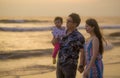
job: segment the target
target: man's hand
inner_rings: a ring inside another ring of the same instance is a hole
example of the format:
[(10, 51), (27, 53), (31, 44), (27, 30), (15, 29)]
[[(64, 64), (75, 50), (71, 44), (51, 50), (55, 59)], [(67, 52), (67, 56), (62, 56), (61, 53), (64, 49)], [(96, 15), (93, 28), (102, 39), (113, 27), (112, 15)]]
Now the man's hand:
[(83, 65), (79, 65), (78, 70), (81, 74), (84, 70), (84, 69)]
[(58, 39), (57, 38), (53, 38), (51, 42), (54, 46), (55, 44), (56, 43), (58, 42)]

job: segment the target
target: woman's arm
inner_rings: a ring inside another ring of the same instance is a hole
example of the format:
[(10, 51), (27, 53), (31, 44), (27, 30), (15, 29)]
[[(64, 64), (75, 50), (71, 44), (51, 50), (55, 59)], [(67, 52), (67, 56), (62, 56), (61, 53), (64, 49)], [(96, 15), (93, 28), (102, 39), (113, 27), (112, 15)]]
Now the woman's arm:
[(88, 74), (90, 70), (90, 69), (95, 62), (96, 59), (98, 54), (99, 54), (99, 41), (97, 37), (95, 37), (92, 42), (92, 47), (93, 45), (92, 50), (93, 48), (93, 54), (91, 58), (90, 62), (87, 68), (84, 73), (85, 76), (88, 75)]
[(93, 54), (91, 58), (90, 63), (88, 66), (88, 69), (90, 69), (93, 64), (94, 64), (98, 54), (99, 54), (99, 42), (98, 38), (95, 37), (92, 42), (93, 48), (92, 46), (93, 52)]

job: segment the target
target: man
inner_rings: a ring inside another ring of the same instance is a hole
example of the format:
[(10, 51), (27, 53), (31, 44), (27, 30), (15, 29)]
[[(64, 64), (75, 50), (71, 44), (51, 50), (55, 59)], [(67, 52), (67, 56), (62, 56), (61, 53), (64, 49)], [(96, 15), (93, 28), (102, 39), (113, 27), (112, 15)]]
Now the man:
[[(65, 38), (64, 36), (60, 44), (60, 48), (58, 56), (57, 68), (56, 75), (57, 73), (57, 78), (75, 78), (76, 76), (77, 65), (79, 56), (79, 52), (82, 51), (83, 51), (83, 45), (85, 41), (83, 36), (77, 29), (77, 28), (79, 25), (81, 21), (81, 20), (78, 14), (74, 13), (73, 13), (69, 15), (67, 19), (67, 25), (66, 23), (67, 29), (66, 34)], [(81, 54), (81, 58), (80, 65), (81, 63), (80, 67), (84, 67), (82, 65), (83, 65), (83, 57)], [(81, 72), (83, 71), (82, 69)]]

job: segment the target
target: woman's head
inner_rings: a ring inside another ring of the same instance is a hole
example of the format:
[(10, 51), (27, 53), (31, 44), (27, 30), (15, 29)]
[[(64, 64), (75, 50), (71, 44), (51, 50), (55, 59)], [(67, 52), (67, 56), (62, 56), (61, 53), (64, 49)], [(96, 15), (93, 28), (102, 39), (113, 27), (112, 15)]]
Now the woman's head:
[(56, 17), (54, 20), (54, 22), (57, 27), (61, 27), (62, 23), (63, 25), (63, 21), (62, 17)]
[[(92, 18), (88, 19), (86, 21), (86, 30), (88, 33), (92, 33), (92, 31), (95, 35), (100, 37), (101, 38), (102, 38), (102, 34), (101, 34), (99, 26), (96, 20)], [(88, 28), (88, 29), (87, 30), (87, 28)]]
[(94, 33), (99, 40), (99, 51), (101, 55), (103, 52), (103, 43), (102, 38), (103, 40), (102, 34), (101, 34), (99, 26), (96, 20), (92, 18), (88, 19), (86, 21), (86, 31), (89, 33)]

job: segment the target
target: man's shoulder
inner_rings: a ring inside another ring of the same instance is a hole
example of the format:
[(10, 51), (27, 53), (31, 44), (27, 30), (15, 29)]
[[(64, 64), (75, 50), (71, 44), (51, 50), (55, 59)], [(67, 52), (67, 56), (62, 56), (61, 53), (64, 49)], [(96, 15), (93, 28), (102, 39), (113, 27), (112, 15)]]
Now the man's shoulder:
[(86, 42), (85, 41), (85, 39), (82, 33), (78, 31), (77, 36), (82, 43)]
[(83, 34), (81, 32), (77, 31), (76, 34), (78, 37), (83, 37), (84, 38)]

